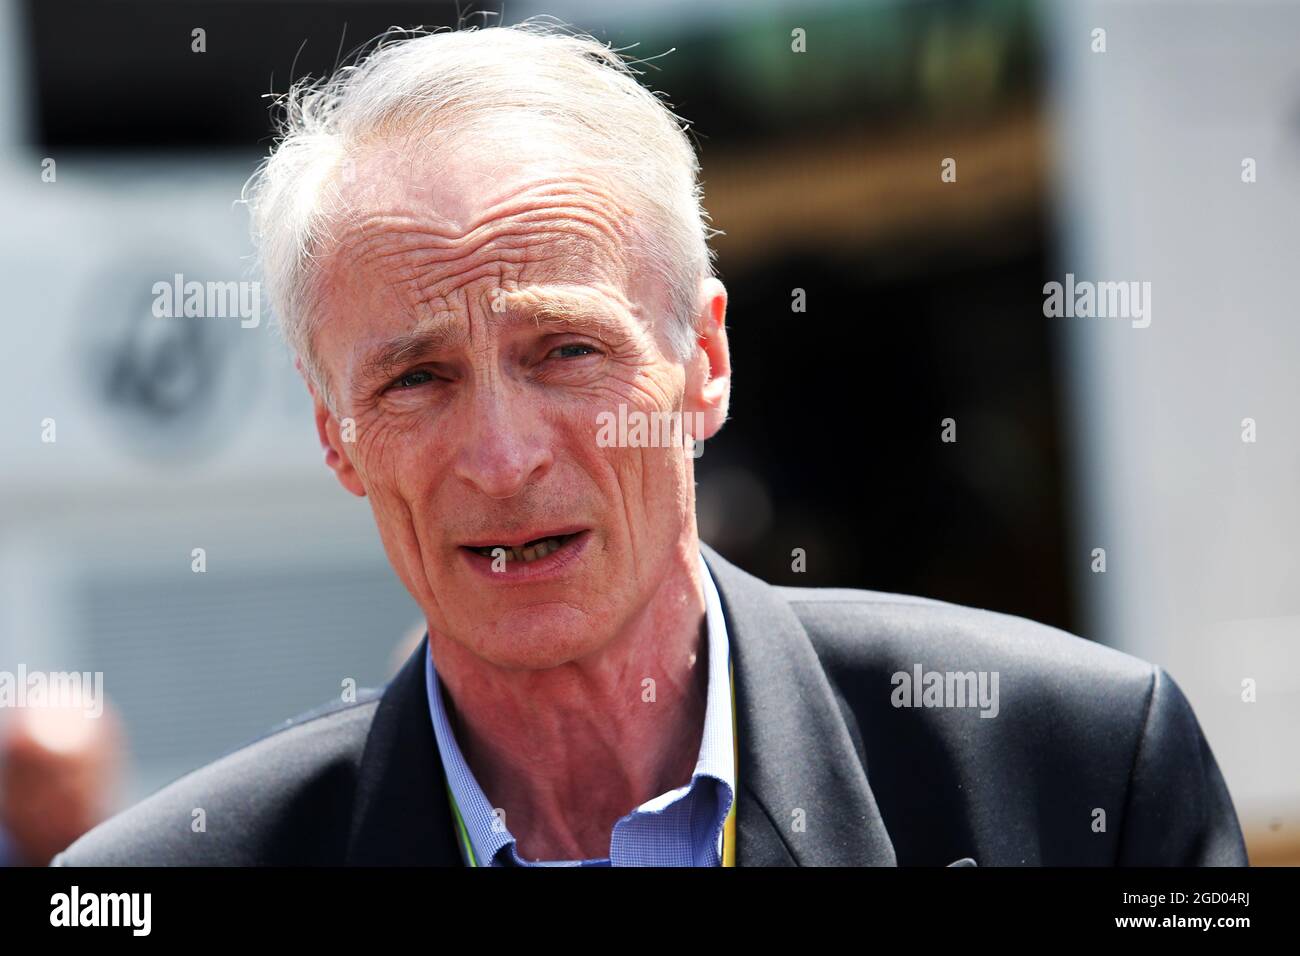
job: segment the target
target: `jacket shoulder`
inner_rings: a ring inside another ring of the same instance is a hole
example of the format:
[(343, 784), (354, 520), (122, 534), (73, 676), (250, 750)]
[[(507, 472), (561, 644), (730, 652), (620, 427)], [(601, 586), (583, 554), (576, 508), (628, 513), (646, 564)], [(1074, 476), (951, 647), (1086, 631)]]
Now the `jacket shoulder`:
[(1124, 686), (1142, 693), (1150, 690), (1157, 668), (1136, 657), (1057, 628), (1013, 615), (916, 596), (858, 589), (776, 587), (798, 617), (824, 664), (831, 670), (914, 667), (920, 663), (924, 670), (980, 670), (979, 665), (1005, 664), (1019, 679), (1048, 678), (1058, 692), (1063, 684)]
[[(918, 597), (861, 590), (777, 587), (809, 636), (882, 807), (901, 821), (914, 815), (919, 792), (979, 804), (996, 823), (982, 851), (990, 862), (1107, 865), (1244, 865), (1248, 861), (1230, 795), (1188, 700), (1164, 669), (1129, 654), (1021, 617)], [(894, 836), (900, 859), (932, 857), (934, 831), (948, 825), (942, 814), (917, 833), (898, 823)], [(1037, 821), (1037, 844), (1020, 839), (1027, 819)], [(1096, 829), (1101, 809), (1110, 829)]]
[(285, 721), (266, 735), (182, 777), (88, 832), (51, 862), (59, 866), (182, 865), (318, 865), (343, 862), (358, 768), (378, 702), (376, 691), (362, 691), (355, 703), (330, 703)]

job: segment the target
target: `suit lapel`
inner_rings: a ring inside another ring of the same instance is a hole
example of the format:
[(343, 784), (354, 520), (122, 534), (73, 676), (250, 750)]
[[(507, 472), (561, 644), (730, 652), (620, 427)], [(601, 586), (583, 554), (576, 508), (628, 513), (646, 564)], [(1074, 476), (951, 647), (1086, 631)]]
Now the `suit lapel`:
[(701, 548), (722, 600), (736, 677), (739, 766), (737, 821), (737, 863), (742, 866), (896, 866), (896, 856), (862, 766), (829, 683), (804, 628), (787, 601), (771, 586), (722, 559), (710, 546)]
[(347, 859), (348, 865), (461, 865), (428, 705), (424, 657), (428, 653), (426, 637), (386, 688), (380, 700), (361, 759)]

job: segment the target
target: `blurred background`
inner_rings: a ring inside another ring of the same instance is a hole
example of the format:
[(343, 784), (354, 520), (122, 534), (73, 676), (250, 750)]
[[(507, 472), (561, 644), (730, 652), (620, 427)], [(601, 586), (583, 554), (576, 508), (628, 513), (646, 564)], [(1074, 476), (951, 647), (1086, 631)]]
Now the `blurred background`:
[[(731, 420), (698, 461), (700, 534), (734, 562), (777, 584), (850, 586), (914, 593), (1031, 617), (1163, 664), (1190, 698), (1231, 789), (1255, 864), (1300, 864), (1300, 433), (1294, 225), (1300, 218), (1300, 4), (1244, 1), (1182, 4), (1031, 0), (625, 0), (508, 3), (505, 22), (549, 13), (649, 61), (644, 78), (694, 124), (729, 310), (735, 377)], [(245, 329), (237, 319), (171, 323), (151, 317), (152, 285), (175, 275), (227, 282), (253, 278), (241, 186), (271, 144), (267, 94), (330, 70), (386, 27), (455, 24), (455, 3), (129, 0), (0, 0), (0, 278), (6, 322), (0, 394), (0, 669), (103, 671), (115, 729), (65, 752), (123, 756), (80, 763), (86, 783), (61, 789), (70, 825), (145, 794), (340, 692), (344, 678), (375, 687), (390, 675), (420, 614), (386, 563), (366, 503), (344, 493), (321, 463), (307, 396), (271, 323)], [(1044, 285), (1071, 273), (1080, 280), (1151, 282), (1150, 327), (1119, 319), (1044, 317)], [(0, 777), (33, 801), (32, 742), (53, 739), (0, 709)], [(206, 573), (192, 572), (193, 548), (205, 549)], [(806, 549), (807, 571), (792, 571), (794, 548)]]

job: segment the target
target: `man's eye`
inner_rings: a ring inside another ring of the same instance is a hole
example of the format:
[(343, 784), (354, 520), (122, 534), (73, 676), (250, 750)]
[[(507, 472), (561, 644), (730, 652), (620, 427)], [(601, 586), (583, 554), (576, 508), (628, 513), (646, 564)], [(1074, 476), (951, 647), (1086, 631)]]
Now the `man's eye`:
[[(587, 354), (592, 354), (598, 352), (595, 348), (589, 345), (582, 343), (571, 343), (556, 347), (549, 353), (548, 357), (570, 358), (577, 357)], [(573, 350), (582, 350), (576, 352)]]
[(426, 370), (417, 370), (405, 374), (394, 381), (391, 387), (399, 390), (413, 388), (427, 383), (434, 380), (433, 375)]

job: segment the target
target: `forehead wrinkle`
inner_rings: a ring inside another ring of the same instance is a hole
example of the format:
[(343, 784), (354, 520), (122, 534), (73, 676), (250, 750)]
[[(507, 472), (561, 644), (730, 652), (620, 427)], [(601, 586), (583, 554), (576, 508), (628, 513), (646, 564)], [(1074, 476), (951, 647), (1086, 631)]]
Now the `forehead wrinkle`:
[(625, 265), (619, 233), (604, 227), (599, 218), (592, 219), (579, 214), (557, 216), (552, 209), (527, 212), (485, 223), (462, 236), (443, 235), (414, 225), (401, 230), (382, 229), (353, 243), (350, 258), (360, 267), (384, 267), (395, 261), (400, 280), (409, 280), (414, 274), (435, 267), (453, 266), (479, 256), (490, 256), (500, 252), (526, 251), (551, 244), (570, 250), (582, 261), (596, 261), (622, 271)]
[[(601, 241), (602, 237), (577, 220), (559, 220), (549, 217), (488, 224), (467, 237), (473, 244), (461, 247), (423, 229), (410, 228), (402, 235), (388, 231), (375, 233), (355, 243), (347, 255), (348, 268), (358, 273), (363, 289), (366, 282), (363, 274), (370, 272), (404, 301), (404, 309), (414, 315), (427, 315), (430, 303), (444, 299), (477, 280), (495, 278), (499, 286), (508, 286), (527, 269), (541, 278), (572, 281), (626, 283), (630, 271), (616, 244)], [(544, 228), (536, 228), (533, 223), (544, 223)], [(430, 239), (438, 247), (430, 249)]]
[(639, 308), (625, 299), (620, 293), (607, 287), (566, 284), (528, 286), (505, 294), (500, 298), (507, 314), (530, 319), (537, 326), (580, 329), (594, 329), (611, 338), (626, 338), (630, 330), (612, 313), (608, 303), (611, 299), (635, 319), (639, 318)]
[(416, 236), (394, 248), (385, 239), (372, 239), (351, 251), (349, 268), (358, 273), (372, 272), (383, 286), (398, 294), (401, 309), (413, 317), (430, 315), (432, 306), (444, 304), (470, 284), (492, 278), (499, 287), (514, 284), (509, 276), (519, 276), (526, 268), (542, 276), (581, 281), (620, 279), (627, 274), (622, 263), (600, 253), (594, 244), (564, 228), (539, 232), (522, 233), (517, 230), (497, 235), (484, 235), (478, 246), (452, 252), (432, 251)]
[[(352, 258), (362, 263), (379, 263), (421, 247), (433, 262), (453, 261), (478, 251), (486, 244), (534, 228), (537, 223), (550, 223), (549, 231), (558, 235), (566, 232), (601, 248), (608, 259), (620, 259), (617, 253), (628, 246), (631, 209), (615, 201), (605, 182), (595, 177), (578, 173), (564, 176), (554, 175), (533, 179), (522, 187), (509, 188), (492, 199), (463, 227), (445, 217), (420, 199), (414, 206), (399, 201), (392, 207), (371, 212), (355, 211), (346, 218), (337, 237), (336, 249), (352, 248)], [(408, 183), (404, 188), (408, 195), (414, 186)], [(528, 236), (523, 242), (540, 241)]]
[(567, 229), (523, 234), (517, 231), (492, 237), (474, 249), (467, 249), (452, 256), (412, 247), (395, 259), (390, 253), (376, 271), (386, 276), (384, 284), (398, 293), (405, 311), (414, 316), (428, 316), (432, 306), (442, 305), (472, 284), (488, 281), (500, 289), (516, 288), (527, 279), (613, 287), (626, 281), (628, 271), (623, 261)]
[(571, 223), (581, 232), (603, 237), (613, 249), (621, 249), (631, 235), (626, 223), (633, 212), (604, 194), (572, 189), (569, 180), (555, 179), (535, 182), (525, 189), (489, 204), (475, 220), (469, 232), (491, 228), (495, 222), (505, 226), (513, 220), (522, 224), (552, 220), (562, 223)]

